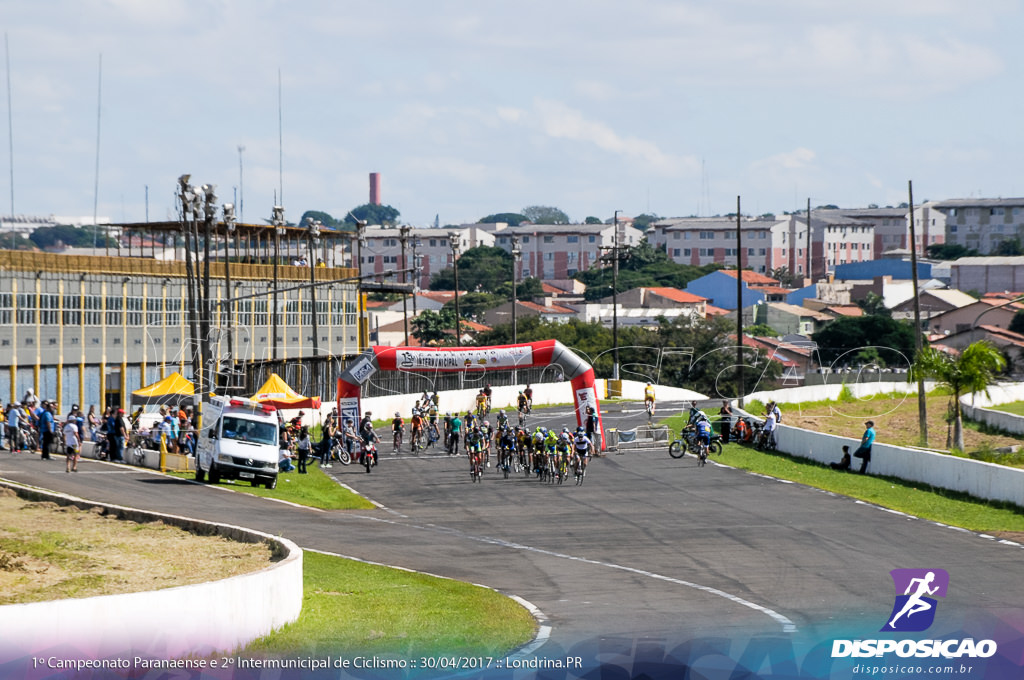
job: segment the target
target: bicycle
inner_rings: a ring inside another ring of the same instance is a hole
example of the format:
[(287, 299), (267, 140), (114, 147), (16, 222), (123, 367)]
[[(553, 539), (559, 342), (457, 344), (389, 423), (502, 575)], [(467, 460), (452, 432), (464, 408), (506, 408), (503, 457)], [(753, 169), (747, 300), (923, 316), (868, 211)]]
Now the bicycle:
[(585, 477), (587, 461), (586, 460), (586, 456), (576, 453), (573, 458), (573, 470), (575, 478), (575, 482), (577, 486), (582, 485)]
[(474, 451), (470, 453), (471, 470), (470, 468), (471, 478), (474, 483), (481, 481), (483, 472), (482, 456), (481, 456), (479, 451)]
[(400, 428), (393, 430), (393, 453), (399, 453), (403, 442), (404, 434), (404, 430)]
[(652, 420), (655, 410), (655, 404), (653, 400), (645, 400), (645, 408), (647, 416), (648, 421)]
[(519, 427), (524, 428), (526, 427), (527, 414), (526, 407), (518, 409), (518, 423)]
[(427, 447), (433, 448), (440, 439), (440, 434), (436, 423), (432, 422), (428, 425), (427, 432)]
[(421, 429), (416, 429), (412, 431), (411, 442), (411, 452), (416, 453), (417, 451), (425, 448), (423, 440), (423, 433)]

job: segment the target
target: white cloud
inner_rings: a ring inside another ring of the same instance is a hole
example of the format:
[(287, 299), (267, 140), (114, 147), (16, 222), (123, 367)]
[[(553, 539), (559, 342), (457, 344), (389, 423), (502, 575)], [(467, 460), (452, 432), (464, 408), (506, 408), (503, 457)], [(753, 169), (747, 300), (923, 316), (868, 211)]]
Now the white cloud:
[(602, 150), (643, 164), (660, 173), (675, 174), (692, 173), (700, 166), (694, 157), (681, 157), (664, 152), (653, 142), (636, 137), (621, 135), (605, 123), (587, 118), (582, 112), (552, 100), (536, 99), (534, 106), (540, 128), (549, 137), (591, 144)]
[(801, 147), (791, 151), (780, 153), (767, 158), (758, 160), (751, 163), (751, 169), (760, 172), (776, 172), (785, 171), (789, 172), (811, 168), (816, 156), (815, 151)]

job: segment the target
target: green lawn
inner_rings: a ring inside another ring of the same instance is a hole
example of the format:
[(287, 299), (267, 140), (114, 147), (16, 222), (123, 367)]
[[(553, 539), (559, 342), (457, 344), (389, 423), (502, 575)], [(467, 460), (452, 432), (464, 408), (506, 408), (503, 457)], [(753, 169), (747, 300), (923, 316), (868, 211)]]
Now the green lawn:
[(995, 405), (986, 408), (1013, 414), (1024, 416), (1024, 400), (1010, 403)]
[[(714, 456), (713, 460), (732, 466), (830, 491), (924, 518), (977, 531), (993, 532), (998, 531), (1024, 532), (1024, 509), (1005, 503), (985, 502), (960, 493), (930, 487), (926, 485), (891, 478), (837, 471), (810, 460), (795, 458), (780, 452), (759, 452), (750, 447), (728, 443), (720, 456)], [(676, 431), (686, 422), (686, 416), (675, 416), (662, 422)]]
[[(236, 480), (230, 481), (221, 481), (218, 485), (254, 495), (280, 499), (306, 506), (328, 510), (361, 509), (370, 509), (374, 507), (368, 500), (340, 485), (321, 470), (318, 463), (312, 463), (308, 466), (309, 474), (301, 475), (296, 472), (280, 473), (276, 489), (270, 490), (260, 487), (254, 487), (249, 483)], [(168, 474), (179, 478), (194, 479), (194, 473), (169, 472)]]
[(486, 588), (456, 581), (359, 562), (307, 551), (304, 555), (304, 593), (302, 613), (297, 621), (268, 636), (255, 641), (243, 653), (266, 655), (321, 655), (348, 651), (368, 655), (408, 659), (430, 654), (489, 656), (501, 655), (529, 641), (536, 631), (536, 622), (527, 610), (506, 596)]

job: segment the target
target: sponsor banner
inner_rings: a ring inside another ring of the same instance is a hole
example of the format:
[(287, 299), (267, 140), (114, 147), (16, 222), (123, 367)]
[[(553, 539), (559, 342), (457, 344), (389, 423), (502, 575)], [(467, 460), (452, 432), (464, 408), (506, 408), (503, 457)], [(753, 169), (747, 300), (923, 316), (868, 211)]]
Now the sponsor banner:
[(369, 377), (376, 371), (373, 361), (368, 357), (364, 355), (351, 364), (348, 368), (349, 373), (355, 382), (360, 385), (364, 384)]
[(347, 419), (351, 419), (353, 423), (358, 423), (360, 418), (359, 407), (359, 401), (358, 397), (343, 397), (338, 400), (340, 418), (342, 423)]
[(466, 349), (454, 350), (439, 350), (402, 348), (394, 351), (395, 370), (416, 371), (526, 368), (534, 364), (533, 348), (528, 345)]

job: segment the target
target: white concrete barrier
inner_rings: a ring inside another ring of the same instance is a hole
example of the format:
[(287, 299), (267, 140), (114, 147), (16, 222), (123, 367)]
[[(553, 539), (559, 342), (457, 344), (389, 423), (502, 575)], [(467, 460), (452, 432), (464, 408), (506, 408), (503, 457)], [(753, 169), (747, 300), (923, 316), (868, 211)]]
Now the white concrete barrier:
[[(869, 474), (892, 477), (968, 494), (981, 499), (1010, 502), (1024, 508), (1024, 470), (945, 454), (885, 444), (876, 442), (872, 448), (872, 457), (867, 470)], [(796, 457), (809, 459), (825, 464), (838, 461), (842, 454), (842, 445), (849, 445), (852, 453), (859, 444), (859, 440), (797, 428), (783, 424), (778, 427), (776, 437), (778, 450)], [(753, 394), (747, 398), (763, 401), (775, 399), (782, 404), (822, 399), (819, 389), (826, 388), (838, 395), (841, 385), (793, 388)], [(850, 385), (855, 396), (865, 396), (870, 393), (889, 393), (893, 385)], [(916, 395), (916, 386), (909, 385), (910, 391)], [(859, 461), (855, 459), (852, 463), (859, 468)]]
[(1018, 434), (1024, 434), (1024, 416), (1013, 414), (994, 408), (1001, 404), (1024, 401), (1024, 383), (1004, 383), (991, 387), (988, 394), (977, 393), (960, 397), (961, 408), (965, 418), (976, 422), (980, 422), (1007, 432)]
[(117, 506), (104, 505), (59, 494), (3, 483), (27, 498), (86, 508), (105, 508), (106, 513), (138, 522), (162, 521), (201, 534), (216, 534), (242, 542), (268, 542), (280, 558), (263, 570), (212, 582), (146, 592), (0, 606), (0, 655), (6, 659), (44, 656), (63, 651), (76, 658), (146, 657), (168, 659), (232, 651), (297, 619), (301, 611), (303, 592), (302, 550), (291, 541), (252, 530)]

